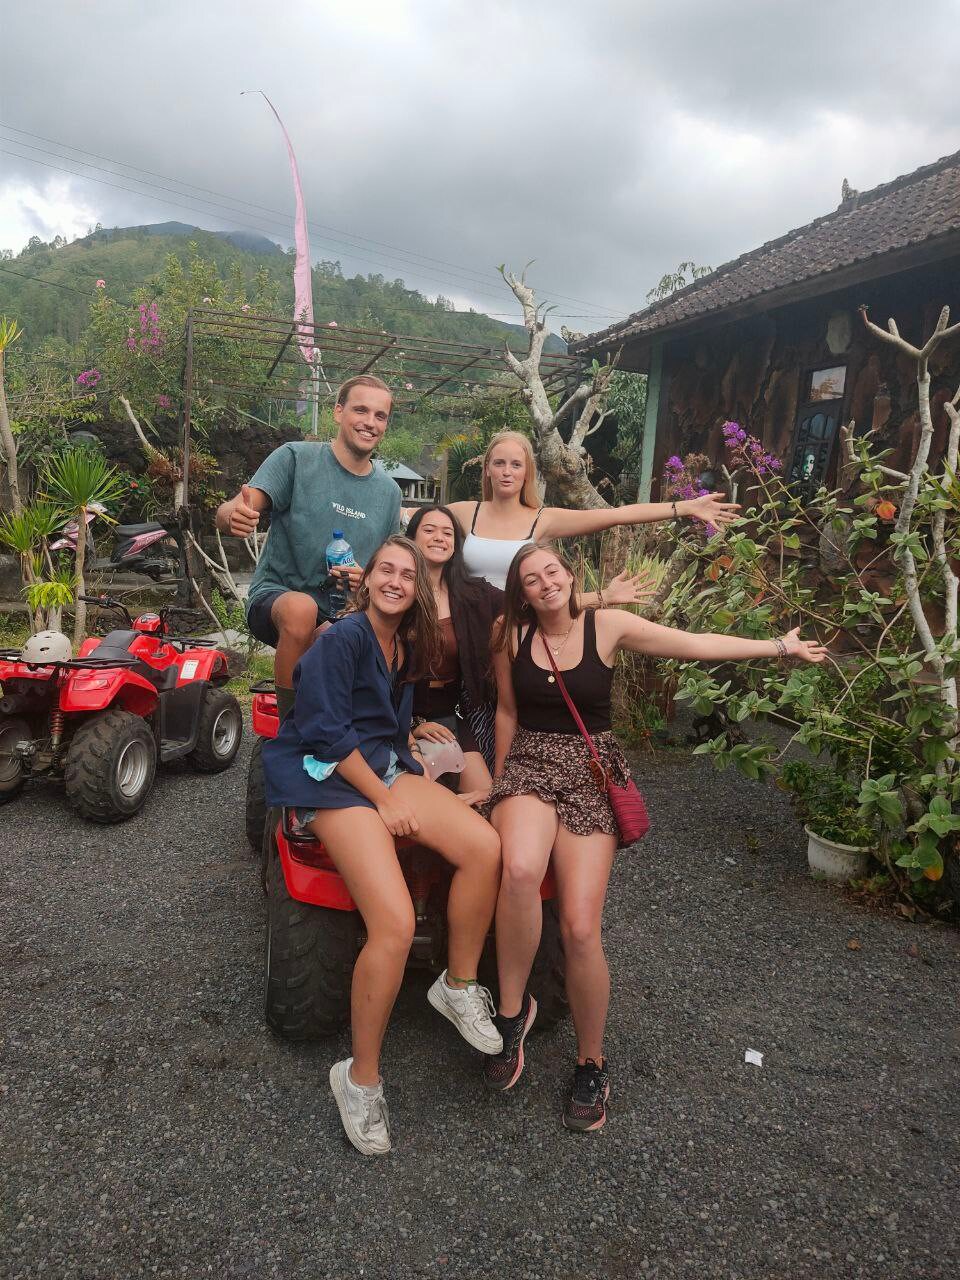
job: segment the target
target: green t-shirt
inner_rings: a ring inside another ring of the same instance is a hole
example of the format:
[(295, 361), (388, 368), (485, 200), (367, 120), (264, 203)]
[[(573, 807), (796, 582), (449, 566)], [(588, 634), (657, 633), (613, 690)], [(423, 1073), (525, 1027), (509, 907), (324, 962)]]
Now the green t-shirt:
[(360, 477), (341, 466), (328, 443), (288, 442), (271, 452), (248, 483), (271, 498), (270, 530), (250, 585), (247, 607), (259, 596), (274, 591), (302, 591), (312, 596), (326, 617), (332, 613), (323, 584), (328, 575), (325, 552), (336, 528), (352, 547), (356, 563), (363, 566), (388, 535), (398, 531), (401, 491), (378, 462), (368, 474)]

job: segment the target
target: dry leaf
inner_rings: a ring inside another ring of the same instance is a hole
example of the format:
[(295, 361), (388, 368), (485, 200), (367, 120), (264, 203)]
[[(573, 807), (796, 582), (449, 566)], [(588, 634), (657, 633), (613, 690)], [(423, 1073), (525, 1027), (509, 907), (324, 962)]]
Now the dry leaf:
[(907, 948), (907, 954), (913, 958), (920, 958), (920, 951), (918, 945), (915, 943), (910, 943)]
[(847, 950), (856, 951), (861, 949), (861, 944), (857, 938), (849, 938), (846, 944)]

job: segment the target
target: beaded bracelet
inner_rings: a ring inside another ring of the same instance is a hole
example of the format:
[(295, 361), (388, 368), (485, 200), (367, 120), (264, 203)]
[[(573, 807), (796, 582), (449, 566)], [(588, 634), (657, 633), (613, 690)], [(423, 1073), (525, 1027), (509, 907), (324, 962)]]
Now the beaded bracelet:
[(785, 662), (788, 656), (786, 645), (782, 638), (774, 636), (773, 641), (776, 647), (777, 655), (777, 660), (780, 662)]

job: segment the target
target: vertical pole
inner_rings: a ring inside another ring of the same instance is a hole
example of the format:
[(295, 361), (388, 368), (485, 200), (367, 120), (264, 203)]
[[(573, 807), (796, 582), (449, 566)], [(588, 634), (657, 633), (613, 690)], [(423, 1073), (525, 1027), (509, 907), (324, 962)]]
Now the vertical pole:
[(183, 382), (182, 421), (182, 507), (189, 510), (189, 477), (193, 367), (193, 321), (192, 312), (188, 312), (185, 329), (185, 356)]
[(649, 372), (647, 379), (646, 402), (641, 451), (641, 464), (637, 500), (647, 503), (650, 499), (658, 417), (659, 413), (662, 382), (663, 350), (663, 339), (655, 339), (651, 347)]
[(315, 352), (312, 373), (313, 405), (312, 406), (312, 433), (315, 438), (318, 434), (319, 400), (319, 352)]

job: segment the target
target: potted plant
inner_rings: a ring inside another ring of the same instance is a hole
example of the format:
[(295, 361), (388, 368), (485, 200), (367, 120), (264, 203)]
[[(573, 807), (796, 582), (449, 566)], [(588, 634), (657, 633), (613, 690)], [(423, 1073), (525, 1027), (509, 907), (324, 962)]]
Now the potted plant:
[(877, 847), (878, 833), (875, 826), (862, 816), (860, 810), (860, 781), (853, 782), (829, 766), (794, 760), (782, 765), (778, 784), (789, 793), (792, 806), (808, 837), (807, 859), (811, 872), (830, 879), (845, 880), (865, 876), (871, 852)]

